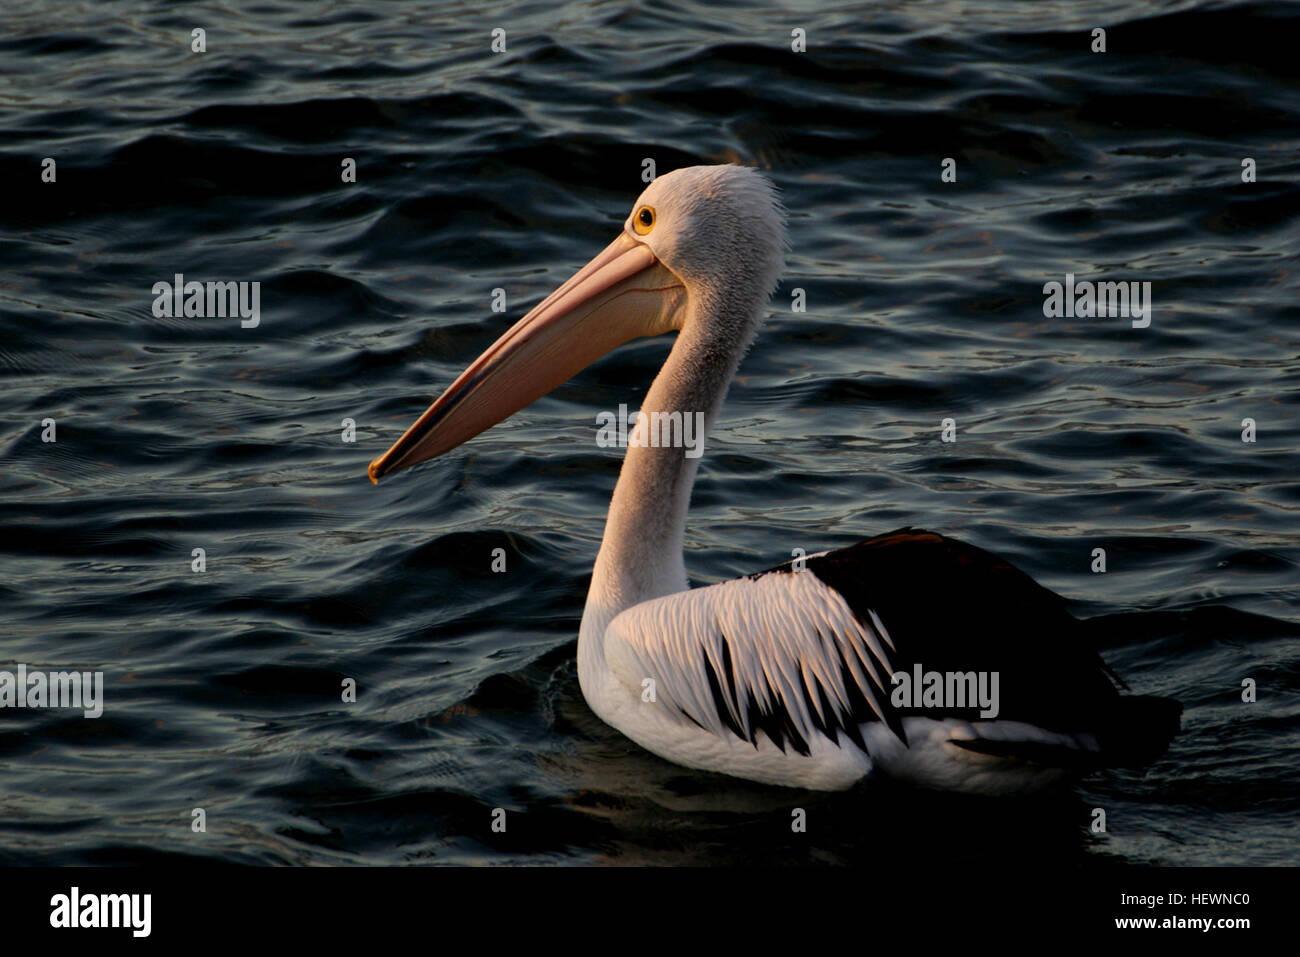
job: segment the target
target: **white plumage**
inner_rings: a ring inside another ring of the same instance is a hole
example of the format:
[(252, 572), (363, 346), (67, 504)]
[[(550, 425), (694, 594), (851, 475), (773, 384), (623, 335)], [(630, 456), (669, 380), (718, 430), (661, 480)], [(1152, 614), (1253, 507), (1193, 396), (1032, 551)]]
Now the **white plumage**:
[[(745, 739), (756, 735), (747, 706), (752, 703), (765, 712), (787, 708), (804, 742), (819, 732), (813, 715), (823, 727), (851, 713), (850, 685), (866, 698), (879, 720), (885, 720), (892, 669), (882, 638), (872, 626), (859, 623), (841, 596), (807, 573), (777, 573), (735, 580), (637, 604), (619, 614), (605, 631), (606, 660), (611, 672), (633, 691), (647, 676), (663, 689), (659, 703), (679, 710), (694, 723), (715, 734), (724, 735), (730, 725), (739, 727)], [(719, 714), (707, 688), (710, 673), (727, 685), (727, 714)]]
[[(894, 777), (925, 786), (992, 794), (1031, 790), (1054, 783), (1066, 776), (1062, 768), (1036, 767), (968, 750), (954, 743), (1025, 742), (1082, 753), (1099, 751), (1095, 736), (1052, 732), (1018, 721), (900, 716), (890, 704), (895, 646), (874, 610), (860, 621), (841, 595), (810, 571), (795, 572), (787, 569), (703, 587), (635, 604), (615, 617), (603, 635), (606, 672), (585, 689), (595, 713), (644, 747), (673, 762), (708, 770), (718, 770), (764, 783), (820, 789), (846, 789), (878, 766)], [(853, 694), (871, 708), (865, 716)]]

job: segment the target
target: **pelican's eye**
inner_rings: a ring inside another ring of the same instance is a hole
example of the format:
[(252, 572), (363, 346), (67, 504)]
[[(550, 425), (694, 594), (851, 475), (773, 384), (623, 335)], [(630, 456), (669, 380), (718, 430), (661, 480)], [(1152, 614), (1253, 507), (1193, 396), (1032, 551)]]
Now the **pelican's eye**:
[(641, 235), (645, 235), (649, 233), (655, 224), (655, 212), (653, 207), (647, 205), (640, 208), (635, 214), (633, 218), (633, 226), (637, 234)]

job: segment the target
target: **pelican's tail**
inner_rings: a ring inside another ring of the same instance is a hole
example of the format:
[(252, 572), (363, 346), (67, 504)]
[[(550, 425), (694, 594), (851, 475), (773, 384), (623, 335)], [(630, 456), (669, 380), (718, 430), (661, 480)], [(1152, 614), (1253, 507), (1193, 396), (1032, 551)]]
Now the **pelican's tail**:
[(1086, 773), (1105, 767), (1136, 768), (1144, 766), (1163, 754), (1172, 739), (1180, 730), (1181, 703), (1173, 699), (1150, 696), (1116, 696), (1105, 702), (1102, 712), (1094, 714), (1086, 732), (1088, 743), (1078, 741), (1044, 740), (1040, 736), (1058, 737), (1042, 731), (1033, 736), (1016, 735), (1007, 737), (953, 737), (947, 742), (964, 750), (1005, 759)]
[(1108, 766), (1132, 768), (1146, 765), (1164, 753), (1172, 739), (1180, 731), (1182, 706), (1177, 700), (1155, 696), (1139, 696), (1123, 695), (1115, 698), (1097, 731), (1097, 738), (1104, 764)]

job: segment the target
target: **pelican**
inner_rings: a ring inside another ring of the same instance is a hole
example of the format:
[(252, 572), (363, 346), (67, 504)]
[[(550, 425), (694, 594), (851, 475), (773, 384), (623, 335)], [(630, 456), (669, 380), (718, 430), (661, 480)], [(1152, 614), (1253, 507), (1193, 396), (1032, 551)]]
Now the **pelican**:
[[(1181, 705), (1172, 699), (1120, 694), (1121, 681), (1088, 645), (1063, 600), (1006, 562), (981, 549), (932, 532), (906, 528), (727, 582), (690, 589), (682, 550), (686, 516), (700, 458), (680, 442), (651, 442), (643, 431), (627, 444), (581, 620), (577, 653), (579, 685), (594, 714), (641, 746), (673, 763), (768, 784), (823, 790), (844, 790), (869, 775), (883, 775), (924, 787), (992, 795), (1033, 792), (1100, 767), (1140, 767), (1162, 754), (1179, 728)], [(544, 395), (605, 354), (631, 339), (677, 332), (670, 354), (646, 395), (641, 413), (654, 423), (700, 415), (706, 434), (718, 415), (732, 378), (752, 340), (782, 271), (786, 246), (784, 209), (770, 180), (754, 169), (719, 164), (678, 169), (654, 180), (634, 204), (616, 239), (501, 336), (448, 387), (368, 471), (372, 481), (448, 452)]]

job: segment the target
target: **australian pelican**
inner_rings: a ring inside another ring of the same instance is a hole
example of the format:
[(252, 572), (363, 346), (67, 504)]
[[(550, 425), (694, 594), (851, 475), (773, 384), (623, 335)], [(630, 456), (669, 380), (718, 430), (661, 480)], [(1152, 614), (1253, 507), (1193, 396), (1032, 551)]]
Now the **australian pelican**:
[[(678, 764), (772, 784), (843, 790), (874, 771), (928, 787), (989, 794), (1023, 793), (1102, 766), (1140, 766), (1161, 754), (1178, 729), (1181, 706), (1171, 699), (1122, 695), (1061, 598), (987, 551), (929, 532), (907, 528), (739, 579), (690, 590), (682, 552), (685, 520), (699, 459), (683, 447), (630, 443), (616, 484), (581, 623), (577, 655), (580, 686), (594, 713), (648, 750)], [(753, 169), (721, 164), (680, 169), (659, 177), (641, 194), (614, 242), (495, 341), (368, 470), (372, 480), (443, 454), (513, 414), (616, 347), (636, 337), (678, 333), (671, 352), (647, 394), (642, 413), (699, 413), (710, 428), (783, 270), (785, 213), (769, 180)], [(977, 680), (997, 690), (996, 708), (974, 699)], [(898, 694), (912, 676), (928, 687)]]

